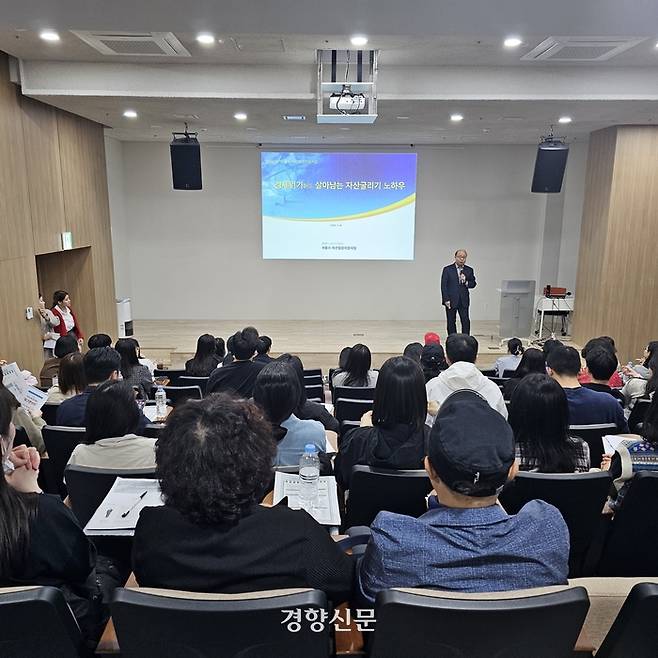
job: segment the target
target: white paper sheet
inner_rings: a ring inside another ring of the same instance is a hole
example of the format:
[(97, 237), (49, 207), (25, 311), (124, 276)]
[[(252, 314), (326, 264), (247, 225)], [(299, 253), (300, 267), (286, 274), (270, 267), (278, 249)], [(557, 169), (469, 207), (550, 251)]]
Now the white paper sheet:
[[(85, 534), (92, 536), (101, 535), (132, 536), (134, 532), (141, 510), (145, 507), (161, 506), (164, 504), (161, 497), (159, 482), (154, 479), (122, 478), (118, 477), (111, 489), (84, 529)], [(139, 497), (146, 491), (144, 498)]]
[[(341, 520), (338, 506), (338, 502), (336, 481), (334, 476), (323, 476), (319, 478), (317, 502), (309, 512), (321, 525), (340, 526)], [(275, 475), (273, 498), (273, 503), (276, 504), (284, 498), (288, 496), (288, 507), (292, 509), (300, 509), (299, 492), (299, 476), (295, 474), (282, 473), (277, 471)]]

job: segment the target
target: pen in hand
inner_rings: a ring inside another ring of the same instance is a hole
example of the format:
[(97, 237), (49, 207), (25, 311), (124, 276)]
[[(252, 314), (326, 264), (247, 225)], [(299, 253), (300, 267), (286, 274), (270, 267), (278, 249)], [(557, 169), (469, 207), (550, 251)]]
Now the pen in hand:
[(121, 514), (121, 518), (123, 518), (127, 517), (132, 510), (140, 503), (143, 498), (147, 495), (148, 491), (144, 491), (139, 497), (138, 499), (128, 510)]

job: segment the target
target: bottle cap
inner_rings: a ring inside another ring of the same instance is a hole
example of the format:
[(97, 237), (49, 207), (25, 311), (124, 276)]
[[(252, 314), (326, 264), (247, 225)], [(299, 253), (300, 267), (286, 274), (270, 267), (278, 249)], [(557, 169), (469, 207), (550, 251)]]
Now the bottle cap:
[(313, 444), (306, 444), (304, 449), (305, 453), (312, 453), (317, 452), (316, 446)]

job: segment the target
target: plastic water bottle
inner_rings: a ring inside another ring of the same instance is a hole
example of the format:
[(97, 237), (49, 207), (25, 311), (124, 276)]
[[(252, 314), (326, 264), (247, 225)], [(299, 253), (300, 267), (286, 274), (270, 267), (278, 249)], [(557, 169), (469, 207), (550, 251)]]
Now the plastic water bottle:
[(156, 417), (159, 419), (164, 419), (166, 416), (167, 403), (166, 400), (166, 393), (162, 386), (158, 386), (155, 396), (156, 408)]
[(307, 444), (300, 458), (299, 467), (300, 484), (299, 493), (300, 504), (303, 509), (310, 511), (317, 500), (320, 465), (319, 457), (315, 445), (311, 444)]
[(59, 387), (59, 379), (57, 375), (53, 375), (52, 380), (52, 386), (55, 387)]

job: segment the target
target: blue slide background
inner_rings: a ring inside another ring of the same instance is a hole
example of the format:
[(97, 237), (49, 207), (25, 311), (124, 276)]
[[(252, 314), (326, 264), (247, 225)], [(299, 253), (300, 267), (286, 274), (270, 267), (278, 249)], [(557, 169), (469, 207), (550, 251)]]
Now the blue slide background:
[(375, 259), (412, 260), (414, 251), (416, 172), (416, 153), (298, 152), (261, 152), (262, 195), (263, 257), (278, 259)]

